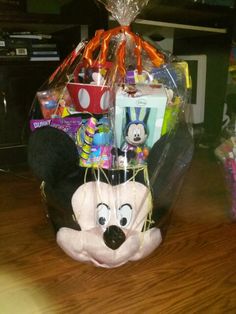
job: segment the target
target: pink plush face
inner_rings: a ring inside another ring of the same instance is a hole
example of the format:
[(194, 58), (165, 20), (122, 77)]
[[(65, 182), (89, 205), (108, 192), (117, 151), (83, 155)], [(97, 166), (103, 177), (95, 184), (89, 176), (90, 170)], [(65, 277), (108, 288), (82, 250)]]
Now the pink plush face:
[(72, 204), (74, 211), (76, 217), (82, 230), (88, 230), (99, 227), (102, 233), (108, 226), (116, 225), (122, 228), (125, 233), (127, 233), (129, 229), (141, 231), (143, 225), (148, 212), (148, 202), (150, 211), (150, 192), (142, 183), (128, 182), (115, 186), (110, 185), (102, 182), (94, 181), (85, 184), (78, 189), (73, 196), (72, 200)]
[(57, 238), (58, 243), (65, 252), (77, 260), (86, 261), (91, 261), (98, 266), (109, 267), (115, 267), (123, 264), (129, 260), (134, 260), (146, 256), (161, 242), (160, 230), (155, 227), (142, 233), (142, 229), (152, 205), (150, 192), (148, 188), (142, 184), (137, 182), (131, 181), (115, 186), (97, 181), (86, 183), (77, 189), (72, 198), (72, 204), (75, 216), (81, 228), (81, 232), (67, 228), (62, 228), (58, 231)]

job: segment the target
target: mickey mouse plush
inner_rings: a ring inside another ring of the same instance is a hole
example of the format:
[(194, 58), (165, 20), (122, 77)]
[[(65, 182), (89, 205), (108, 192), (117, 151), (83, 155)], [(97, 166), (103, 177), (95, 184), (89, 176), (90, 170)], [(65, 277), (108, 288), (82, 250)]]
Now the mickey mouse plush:
[[(163, 137), (155, 144), (150, 152), (147, 168), (125, 171), (121, 169), (111, 170), (78, 167), (78, 153), (74, 141), (63, 131), (50, 127), (41, 127), (32, 133), (29, 141), (28, 152), (29, 165), (38, 178), (44, 182), (44, 191), (48, 207), (49, 215), (56, 232), (57, 243), (69, 256), (80, 261), (91, 262), (98, 266), (109, 268), (119, 266), (129, 261), (139, 260), (152, 252), (162, 241), (161, 231), (158, 227), (162, 213), (167, 211), (175, 187), (186, 168), (192, 156), (192, 145), (191, 136), (181, 126), (172, 137)], [(175, 177), (171, 182), (170, 175), (174, 166), (178, 167), (175, 172)], [(148, 172), (152, 186), (148, 187)], [(153, 218), (158, 223), (154, 227)], [(177, 140), (182, 137), (181, 145)], [(166, 198), (166, 191), (170, 192)], [(164, 160), (162, 152), (165, 156)]]

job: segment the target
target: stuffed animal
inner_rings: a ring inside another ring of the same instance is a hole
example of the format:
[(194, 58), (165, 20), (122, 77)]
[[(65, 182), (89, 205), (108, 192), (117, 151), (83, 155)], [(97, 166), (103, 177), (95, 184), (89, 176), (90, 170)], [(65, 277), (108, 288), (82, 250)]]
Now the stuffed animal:
[[(31, 135), (28, 147), (28, 159), (30, 167), (38, 178), (44, 182), (44, 193), (48, 207), (48, 212), (56, 233), (57, 244), (70, 256), (77, 261), (91, 262), (97, 266), (109, 268), (120, 266), (129, 261), (134, 261), (145, 257), (158, 247), (162, 240), (161, 232), (157, 225), (161, 223), (162, 217), (170, 208), (173, 191), (167, 197), (166, 192), (175, 187), (186, 168), (192, 156), (192, 144), (191, 137), (185, 127), (179, 127), (172, 137), (163, 136), (151, 149), (146, 167), (128, 170), (116, 169), (84, 168), (79, 166), (77, 149), (73, 140), (63, 131), (47, 126), (35, 130)], [(175, 178), (170, 176), (174, 170)], [(181, 139), (182, 145), (177, 141)]]
[(146, 108), (136, 107), (127, 108), (127, 123), (124, 134), (125, 139), (125, 143), (123, 143), (121, 150), (126, 154), (130, 152), (134, 153), (135, 157), (131, 159), (131, 161), (126, 160), (126, 164), (140, 164), (144, 163), (145, 157), (144, 150), (147, 149), (144, 145), (148, 135), (147, 128), (147, 119), (149, 115), (150, 110)]

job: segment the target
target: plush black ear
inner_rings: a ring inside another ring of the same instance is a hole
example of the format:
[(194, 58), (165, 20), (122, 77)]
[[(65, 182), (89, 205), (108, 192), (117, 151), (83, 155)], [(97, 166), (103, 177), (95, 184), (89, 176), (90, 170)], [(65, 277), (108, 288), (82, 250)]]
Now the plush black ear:
[(150, 152), (148, 159), (148, 169), (150, 182), (152, 189), (153, 199), (157, 209), (154, 219), (158, 220), (170, 207), (178, 190), (184, 174), (188, 168), (193, 155), (193, 150), (194, 146), (192, 137), (185, 123), (179, 123), (176, 130), (174, 130), (171, 134), (162, 136), (154, 145)]
[(65, 132), (58, 129), (47, 126), (46, 127), (38, 128), (31, 134), (28, 145), (28, 161), (29, 165), (33, 172), (39, 179), (44, 181), (52, 185), (62, 179), (67, 175), (71, 173), (76, 170), (77, 166), (78, 154), (76, 146), (74, 142)]

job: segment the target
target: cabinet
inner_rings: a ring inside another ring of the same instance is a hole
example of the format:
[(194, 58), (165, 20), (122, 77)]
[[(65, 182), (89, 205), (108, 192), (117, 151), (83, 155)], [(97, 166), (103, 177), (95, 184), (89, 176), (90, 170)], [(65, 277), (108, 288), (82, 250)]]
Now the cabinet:
[(43, 83), (56, 66), (56, 64), (45, 62), (11, 62), (9, 61), (5, 63), (1, 61), (0, 66), (0, 161), (2, 166), (16, 162), (23, 162), (26, 157), (26, 150), (25, 145), (27, 141), (28, 127), (28, 116), (33, 98), (36, 91)]
[[(50, 62), (44, 61), (40, 62), (36, 61), (29, 61), (25, 58), (5, 57), (0, 57), (0, 167), (5, 169), (10, 168), (15, 164), (25, 163), (27, 155), (27, 148), (29, 117), (30, 108), (36, 92), (58, 65), (57, 61)], [(0, 28), (2, 32), (23, 31), (35, 32), (54, 35), (53, 36), (58, 45), (61, 60), (77, 45), (82, 37), (92, 36), (96, 28), (106, 26), (107, 19), (105, 9), (97, 5), (91, 0), (83, 1), (73, 0), (71, 1), (60, 1), (61, 5), (59, 14), (52, 14), (33, 12), (27, 12), (27, 6), (13, 8), (6, 5), (4, 8), (0, 7)]]

